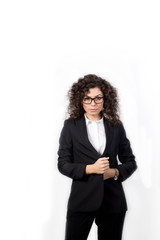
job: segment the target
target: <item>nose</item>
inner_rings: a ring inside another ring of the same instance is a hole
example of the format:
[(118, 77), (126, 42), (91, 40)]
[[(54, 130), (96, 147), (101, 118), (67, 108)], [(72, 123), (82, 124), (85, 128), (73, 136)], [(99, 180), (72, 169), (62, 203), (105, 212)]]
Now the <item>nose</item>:
[(92, 99), (91, 105), (96, 105), (95, 101), (93, 100)]

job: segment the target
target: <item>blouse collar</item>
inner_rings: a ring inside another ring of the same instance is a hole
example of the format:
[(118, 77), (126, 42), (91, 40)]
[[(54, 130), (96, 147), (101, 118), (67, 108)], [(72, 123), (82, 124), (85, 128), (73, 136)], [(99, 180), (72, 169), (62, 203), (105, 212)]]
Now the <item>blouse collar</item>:
[(102, 123), (103, 121), (103, 117), (99, 120), (93, 121), (95, 120), (91, 120), (87, 118), (86, 113), (84, 113), (85, 118), (86, 122), (86, 124), (93, 123), (91, 122)]

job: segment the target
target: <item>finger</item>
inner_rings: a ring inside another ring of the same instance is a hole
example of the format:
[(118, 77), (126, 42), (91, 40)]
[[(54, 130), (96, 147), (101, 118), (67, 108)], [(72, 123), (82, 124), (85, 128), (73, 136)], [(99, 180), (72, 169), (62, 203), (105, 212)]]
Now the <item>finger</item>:
[(109, 167), (109, 165), (105, 165), (105, 169), (107, 167)]
[(107, 159), (103, 159), (102, 162), (106, 162), (105, 163), (110, 161)]
[(104, 168), (109, 168), (109, 164), (104, 166), (106, 167)]
[(102, 166), (104, 166), (104, 167), (109, 165), (109, 162), (104, 162), (103, 161)]
[(104, 172), (108, 170), (109, 168), (109, 166), (108, 166), (106, 167), (105, 167), (102, 169)]
[(105, 168), (104, 171), (105, 174), (107, 172), (109, 168)]
[(105, 166), (110, 164), (108, 160), (107, 162), (102, 163), (105, 165)]

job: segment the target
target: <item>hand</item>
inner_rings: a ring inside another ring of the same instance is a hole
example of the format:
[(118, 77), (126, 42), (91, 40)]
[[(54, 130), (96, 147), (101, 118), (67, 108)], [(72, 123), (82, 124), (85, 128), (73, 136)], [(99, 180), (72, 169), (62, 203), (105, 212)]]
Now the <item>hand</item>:
[(109, 157), (102, 157), (104, 158), (100, 158), (93, 164), (94, 172), (97, 174), (104, 174), (107, 170), (109, 167), (109, 159), (108, 161)]
[[(104, 180), (108, 179), (109, 178), (114, 177), (115, 173), (115, 170), (110, 168), (108, 168), (103, 175)], [(114, 171), (114, 172), (113, 173), (113, 171)], [(114, 175), (113, 176), (113, 174), (114, 174)]]
[[(113, 168), (108, 168), (103, 175), (103, 179), (105, 180), (110, 178), (114, 178), (115, 174), (115, 169)], [(119, 171), (117, 168), (117, 174), (119, 177)]]

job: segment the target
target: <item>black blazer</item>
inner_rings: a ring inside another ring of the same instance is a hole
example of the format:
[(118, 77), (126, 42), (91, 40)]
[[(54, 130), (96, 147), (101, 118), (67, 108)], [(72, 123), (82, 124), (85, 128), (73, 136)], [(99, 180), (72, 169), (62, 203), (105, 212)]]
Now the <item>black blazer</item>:
[[(119, 212), (127, 210), (127, 204), (123, 188), (121, 183), (125, 180), (136, 170), (137, 166), (131, 147), (122, 122), (119, 126), (111, 126), (108, 120), (104, 116), (103, 118), (106, 135), (106, 146), (102, 155), (97, 152), (88, 139), (87, 131), (84, 114), (80, 119), (66, 119), (59, 138), (58, 161), (58, 168), (61, 173), (72, 179), (72, 183), (67, 208), (73, 211), (96, 211), (104, 201), (104, 207), (106, 211)], [(103, 174), (90, 174), (86, 175), (85, 172), (86, 165), (95, 163), (99, 157), (109, 157), (110, 168), (118, 168), (120, 175), (117, 181), (112, 178), (104, 180), (103, 178)], [(118, 164), (117, 155), (119, 160), (121, 164)]]

